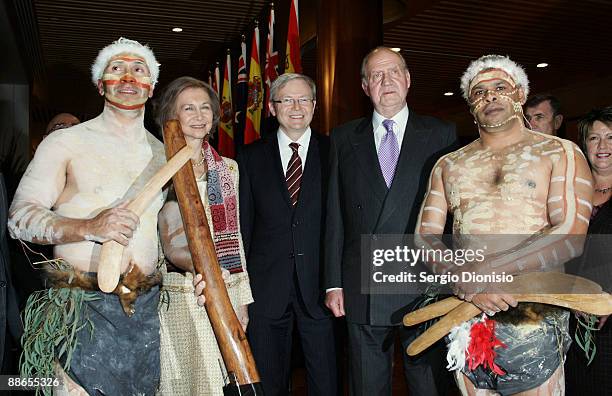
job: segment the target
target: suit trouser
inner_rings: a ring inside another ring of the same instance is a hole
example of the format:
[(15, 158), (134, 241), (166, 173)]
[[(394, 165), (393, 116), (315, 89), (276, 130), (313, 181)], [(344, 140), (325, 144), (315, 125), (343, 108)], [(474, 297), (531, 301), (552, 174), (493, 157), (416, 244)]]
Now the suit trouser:
[(250, 313), (250, 319), (247, 331), (249, 341), (258, 369), (266, 396), (280, 396), (289, 394), (289, 382), (291, 363), (292, 338), (294, 321), (297, 327), (304, 354), (307, 376), (308, 395), (332, 396), (337, 394), (337, 372), (335, 339), (332, 319), (328, 317), (321, 319), (315, 319), (309, 316), (300, 298), (293, 295), (284, 314), (279, 319), (272, 319)]
[(449, 375), (444, 366), (443, 359), (442, 343), (437, 343), (425, 352), (416, 357), (410, 357), (405, 353), (406, 347), (417, 337), (417, 330), (413, 328), (406, 328), (402, 326), (375, 326), (352, 323), (347, 323), (349, 342), (349, 394), (356, 396), (384, 396), (392, 394), (392, 367), (395, 335), (398, 330), (402, 346), (403, 366), (410, 396), (445, 396), (448, 391)]

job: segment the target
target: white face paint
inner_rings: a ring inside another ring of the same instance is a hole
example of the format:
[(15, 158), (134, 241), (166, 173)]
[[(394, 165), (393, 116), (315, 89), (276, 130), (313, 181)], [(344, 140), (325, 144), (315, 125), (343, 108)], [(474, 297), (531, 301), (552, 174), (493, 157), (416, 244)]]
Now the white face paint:
[(107, 102), (116, 107), (123, 110), (134, 110), (142, 108), (147, 100), (152, 96), (153, 91), (149, 69), (144, 59), (135, 55), (125, 54), (120, 54), (111, 58), (99, 83), (99, 87), (100, 93), (104, 95)]
[(516, 85), (510, 76), (502, 70), (498, 69), (487, 69), (476, 75), (470, 84), (469, 97), (470, 110), (479, 126), (488, 130), (502, 127), (506, 125), (514, 119), (521, 121), (522, 116), (522, 111), (521, 102), (523, 98), (522, 92)]

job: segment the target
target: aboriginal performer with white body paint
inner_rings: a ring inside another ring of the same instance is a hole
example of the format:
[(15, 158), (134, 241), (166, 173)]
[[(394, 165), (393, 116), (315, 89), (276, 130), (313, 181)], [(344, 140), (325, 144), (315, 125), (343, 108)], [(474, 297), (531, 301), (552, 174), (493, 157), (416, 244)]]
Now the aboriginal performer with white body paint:
[[(21, 368), (23, 376), (60, 377), (65, 385), (55, 391), (61, 394), (102, 394), (109, 395), (154, 394), (159, 382), (159, 324), (158, 311), (160, 274), (157, 269), (158, 257), (157, 215), (164, 201), (161, 191), (140, 217), (126, 208), (127, 204), (166, 162), (163, 145), (144, 126), (145, 103), (152, 95), (159, 73), (159, 66), (150, 48), (132, 40), (121, 38), (100, 51), (92, 67), (92, 81), (105, 100), (102, 114), (91, 120), (54, 133), (42, 141), (20, 184), (10, 209), (9, 230), (14, 238), (39, 244), (54, 244), (54, 259), (47, 268), (49, 290), (33, 295), (28, 302), (25, 314), (24, 354)], [(112, 294), (102, 293), (96, 285), (101, 243), (112, 240), (125, 246), (119, 284)]]
[[(453, 242), (461, 248), (482, 247), (482, 240), (488, 241), (485, 260), (459, 268), (451, 262), (428, 262), (435, 274), (467, 272), (479, 274), (515, 274), (536, 271), (553, 271), (570, 258), (580, 254), (583, 246), (570, 236), (585, 234), (591, 213), (592, 179), (585, 157), (576, 145), (563, 139), (529, 130), (523, 124), (522, 106), (529, 92), (529, 82), (523, 69), (507, 57), (490, 54), (472, 62), (461, 79), (461, 87), (479, 131), (480, 138), (458, 150), (441, 158), (434, 167), (416, 228), (417, 241), (433, 248), (443, 248), (440, 239), (448, 213), (453, 214)], [(455, 370), (458, 385), (464, 395), (560, 395), (564, 393), (564, 357), (570, 342), (568, 331), (569, 311), (542, 304), (518, 303), (513, 296), (496, 290), (496, 284), (460, 282), (455, 285), (455, 295), (478, 306), (485, 314), (454, 329), (449, 338), (449, 368)], [(477, 343), (483, 339), (489, 342), (488, 349)], [(452, 345), (462, 337), (464, 346)], [(462, 327), (464, 336), (457, 337)]]

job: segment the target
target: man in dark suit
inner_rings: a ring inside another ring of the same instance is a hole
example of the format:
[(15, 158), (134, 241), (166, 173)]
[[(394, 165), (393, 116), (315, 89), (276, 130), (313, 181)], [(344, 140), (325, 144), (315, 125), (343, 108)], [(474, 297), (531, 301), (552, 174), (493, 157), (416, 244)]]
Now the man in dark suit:
[(241, 226), (254, 302), (249, 307), (250, 320), (247, 331), (250, 343), (266, 395), (271, 396), (288, 394), (291, 356), (292, 332), (295, 322), (300, 338), (306, 362), (308, 395), (335, 395), (337, 390), (336, 360), (332, 320), (322, 301), (322, 289), (320, 285), (321, 237), (324, 218), (325, 187), (327, 182), (326, 172), (328, 161), (328, 139), (313, 132), (309, 126), (314, 113), (316, 93), (315, 83), (309, 77), (299, 74), (283, 74), (272, 84), (269, 109), (279, 122), (278, 132), (243, 148), (238, 160), (240, 171), (240, 206)]
[(7, 226), (8, 208), (7, 195), (3, 173), (0, 173), (0, 374), (15, 374), (18, 360), (13, 355), (13, 349), (19, 345), (19, 341), (23, 332), (22, 323), (19, 315), (19, 311), (16, 293), (12, 283), (10, 265), (10, 259), (7, 240)]
[[(390, 395), (393, 349), (395, 333), (399, 330), (404, 349), (415, 337), (416, 330), (401, 328), (401, 320), (416, 296), (403, 294), (374, 294), (361, 292), (361, 239), (364, 234), (376, 241), (377, 235), (413, 233), (429, 174), (437, 158), (456, 142), (455, 126), (431, 117), (421, 116), (408, 109), (406, 99), (410, 83), (410, 75), (403, 56), (385, 47), (378, 47), (366, 55), (361, 65), (362, 87), (374, 106), (373, 116), (352, 121), (332, 130), (330, 153), (331, 159), (325, 242), (325, 270), (326, 304), (337, 318), (346, 315), (349, 340), (350, 391), (352, 395)], [(404, 369), (411, 395), (437, 395), (438, 374), (443, 375), (439, 352), (435, 350), (416, 359), (410, 359), (404, 354)]]

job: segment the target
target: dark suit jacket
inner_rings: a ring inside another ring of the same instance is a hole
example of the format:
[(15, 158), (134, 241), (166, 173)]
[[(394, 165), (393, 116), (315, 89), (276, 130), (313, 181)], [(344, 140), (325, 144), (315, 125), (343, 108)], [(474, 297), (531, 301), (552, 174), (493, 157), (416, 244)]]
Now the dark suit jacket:
[(12, 337), (13, 345), (17, 345), (22, 334), (22, 328), (16, 294), (11, 281), (11, 274), (9, 262), (9, 253), (7, 241), (7, 225), (8, 209), (7, 194), (2, 173), (0, 173), (0, 373), (5, 374), (5, 369), (11, 362), (4, 360), (8, 355), (7, 346), (11, 345), (9, 341), (9, 336)]
[(241, 227), (254, 302), (249, 308), (253, 313), (272, 318), (279, 318), (286, 310), (294, 284), (294, 271), (304, 303), (309, 314), (317, 319), (327, 315), (322, 303), (322, 289), (320, 285), (321, 252), (320, 248), (324, 215), (326, 176), (329, 147), (328, 138), (312, 132), (302, 178), (297, 208), (292, 207), (285, 181), (285, 173), (282, 167), (276, 133), (243, 148), (238, 158), (240, 173), (240, 207)]
[(582, 256), (576, 258), (565, 264), (568, 273), (587, 278), (601, 285), (603, 290), (609, 293), (612, 292), (612, 269), (609, 263), (610, 249), (610, 234), (612, 234), (612, 199), (602, 204), (595, 216), (591, 218), (589, 225), (586, 239)]
[(364, 118), (352, 121), (334, 129), (331, 134), (329, 186), (327, 208), (327, 220), (325, 240), (325, 288), (343, 287), (345, 309), (348, 322), (376, 325), (390, 325), (400, 323), (408, 305), (416, 296), (400, 295), (361, 294), (361, 234), (412, 234), (431, 170), (437, 159), (456, 145), (456, 135), (455, 126), (431, 117), (418, 115), (410, 111), (392, 187), (388, 190), (381, 172), (375, 146), (371, 118)]

